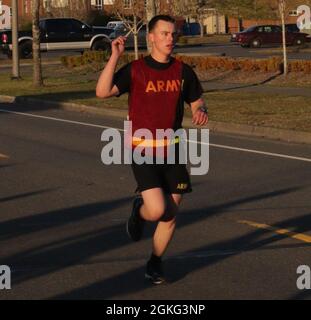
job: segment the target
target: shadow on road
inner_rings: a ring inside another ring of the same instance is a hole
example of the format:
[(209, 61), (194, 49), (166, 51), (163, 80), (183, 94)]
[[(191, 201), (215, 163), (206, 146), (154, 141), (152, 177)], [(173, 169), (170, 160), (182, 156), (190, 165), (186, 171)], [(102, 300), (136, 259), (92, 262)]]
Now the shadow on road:
[[(4, 258), (6, 264), (12, 266), (12, 270), (24, 269), (14, 275), (14, 283), (17, 284), (61, 270), (65, 268), (79, 264), (86, 263), (89, 258), (129, 244), (127, 236), (124, 231), (124, 222), (117, 224), (45, 244)], [(53, 211), (32, 216), (14, 219), (0, 224), (0, 239), (4, 240), (38, 231), (47, 231), (52, 228), (84, 220), (95, 216), (99, 216), (111, 210), (129, 202), (130, 198), (123, 198), (118, 200), (97, 203)], [(142, 275), (143, 266), (107, 280), (90, 285), (56, 297), (61, 299), (74, 298), (111, 298), (119, 294), (125, 294), (142, 290), (149, 284), (136, 280)], [(183, 212), (180, 216), (178, 229), (188, 226), (213, 216), (223, 214), (237, 205), (292, 193), (304, 187), (293, 187), (239, 199), (214, 206)], [(182, 254), (187, 255), (194, 255), (198, 252), (221, 250), (243, 251), (256, 249), (273, 242), (283, 239), (286, 236), (274, 236), (258, 242), (257, 238), (270, 232), (263, 230), (257, 230), (239, 238), (197, 248)], [(226, 258), (231, 255), (217, 255), (201, 259), (192, 259), (190, 263), (181, 263), (172, 281), (178, 281), (190, 273)], [(310, 216), (306, 216), (284, 222), (279, 227), (290, 227), (300, 232), (311, 230)], [(172, 273), (176, 265), (174, 256), (166, 261), (168, 272)], [(151, 238), (152, 234), (149, 232), (146, 238)], [(144, 258), (143, 255), (137, 258)]]
[[(0, 203), (6, 202), (19, 199), (33, 196), (50, 192), (58, 190), (57, 188), (49, 188), (51, 189), (46, 189), (38, 191), (30, 192), (21, 194), (8, 197), (0, 198)], [(0, 167), (1, 169), (1, 165)]]
[[(195, 272), (206, 267), (217, 263), (233, 256), (236, 256), (244, 252), (254, 250), (286, 238), (286, 235), (273, 235), (263, 240), (258, 240), (261, 236), (271, 234), (266, 230), (257, 230), (237, 238), (219, 242), (212, 245), (203, 246), (187, 252), (182, 253), (182, 257), (187, 256), (191, 256), (186, 261), (180, 260), (180, 257), (171, 257), (165, 260), (165, 264), (167, 273), (172, 275), (169, 280), (169, 284), (179, 281), (185, 277), (190, 273)], [(139, 280), (144, 273), (144, 268), (140, 267), (100, 282), (94, 283), (88, 286), (77, 289), (67, 293), (55, 296), (51, 299), (110, 299), (117, 296), (138, 292), (151, 286), (148, 282)], [(294, 219), (290, 219), (280, 224), (273, 226), (278, 227), (284, 227), (296, 229), (301, 225), (305, 225), (305, 229), (311, 230), (311, 223), (310, 225), (311, 214)], [(217, 254), (221, 249), (228, 250), (228, 254)], [(302, 296), (298, 295), (298, 298), (307, 297), (306, 293)], [(235, 250), (230, 252), (228, 248)], [(201, 255), (197, 259), (196, 255)], [(278, 248), (276, 245), (274, 249)], [(283, 246), (285, 249), (287, 246)]]

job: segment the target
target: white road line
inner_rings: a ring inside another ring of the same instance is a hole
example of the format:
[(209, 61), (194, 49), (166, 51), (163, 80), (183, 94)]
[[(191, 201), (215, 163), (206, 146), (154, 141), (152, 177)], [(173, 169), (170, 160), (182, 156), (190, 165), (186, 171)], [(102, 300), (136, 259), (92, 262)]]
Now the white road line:
[[(68, 123), (81, 125), (86, 126), (99, 128), (110, 129), (111, 127), (87, 123), (75, 121), (63, 119), (52, 117), (42, 116), (34, 114), (28, 113), (24, 113), (20, 112), (10, 111), (2, 109), (0, 109), (0, 112), (8, 113), (26, 116), (31, 117), (44, 119), (51, 120), (55, 121)], [(123, 129), (122, 131), (124, 131)]]
[[(210, 142), (209, 146), (212, 147), (225, 149), (239, 151), (251, 153), (260, 154), (270, 156), (283, 158), (302, 161), (309, 162), (311, 162), (311, 160), (310, 158), (298, 157), (275, 153), (267, 152), (256, 150), (241, 148), (234, 147), (222, 145), (214, 144), (212, 144)], [(207, 144), (203, 142), (202, 142), (201, 144)]]
[[(244, 152), (263, 155), (282, 158), (306, 162), (311, 162), (311, 158), (299, 157), (292, 156), (284, 154), (273, 153), (250, 149), (241, 148), (224, 145), (214, 144), (210, 143), (209, 146), (212, 147), (224, 149)], [(116, 129), (124, 133), (124, 129), (116, 128), (88, 123), (57, 118), (53, 117), (42, 116), (34, 114), (11, 111), (3, 109), (0, 109), (0, 112), (8, 113), (13, 114), (31, 117), (44, 119), (56, 121), (61, 122), (81, 125), (91, 127), (106, 129)], [(197, 141), (186, 140), (191, 143), (195, 143)], [(206, 145), (208, 144), (204, 142), (200, 142), (200, 144)]]

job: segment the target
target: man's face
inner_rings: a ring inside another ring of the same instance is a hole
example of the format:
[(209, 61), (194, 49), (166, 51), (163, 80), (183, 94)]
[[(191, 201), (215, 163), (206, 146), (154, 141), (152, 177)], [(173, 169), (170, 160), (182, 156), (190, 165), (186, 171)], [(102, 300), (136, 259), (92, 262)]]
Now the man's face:
[(173, 51), (176, 39), (176, 31), (175, 24), (161, 20), (157, 22), (157, 23), (153, 30), (149, 33), (149, 40), (152, 44), (152, 50), (155, 50), (161, 53), (166, 55), (170, 55)]

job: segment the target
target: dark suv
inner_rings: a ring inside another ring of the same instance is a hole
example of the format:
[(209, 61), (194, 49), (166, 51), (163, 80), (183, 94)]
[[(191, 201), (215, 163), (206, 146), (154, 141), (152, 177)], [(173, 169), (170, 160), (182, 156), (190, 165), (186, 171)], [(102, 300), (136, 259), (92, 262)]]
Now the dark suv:
[[(90, 26), (76, 19), (68, 18), (58, 18), (56, 19), (46, 19), (40, 20), (40, 47), (41, 51), (64, 50), (69, 50), (82, 51), (86, 49), (99, 50), (110, 50), (110, 41), (109, 36), (114, 30), (104, 27), (100, 27)], [(19, 53), (22, 58), (29, 58), (32, 53), (32, 31), (20, 31), (18, 37)], [(0, 49), (9, 56), (11, 56), (12, 50), (12, 36), (11, 31), (1, 32), (0, 45)]]

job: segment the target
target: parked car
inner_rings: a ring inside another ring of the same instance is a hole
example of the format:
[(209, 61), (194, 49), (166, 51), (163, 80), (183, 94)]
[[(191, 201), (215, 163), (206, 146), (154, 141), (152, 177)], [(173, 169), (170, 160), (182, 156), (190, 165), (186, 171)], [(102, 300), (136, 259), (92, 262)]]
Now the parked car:
[[(76, 19), (68, 18), (52, 18), (50, 19), (42, 19), (39, 24), (40, 30), (40, 47), (41, 51), (64, 50), (84, 51), (85, 49), (98, 50), (110, 50), (110, 42), (109, 35), (115, 30), (104, 27), (96, 27), (90, 26)], [(32, 31), (20, 31), (18, 34), (19, 53), (21, 58), (29, 58), (32, 54)], [(10, 29), (9, 31), (0, 33), (0, 49), (2, 52), (10, 57), (12, 54), (12, 34)]]
[(111, 21), (107, 23), (106, 27), (112, 29), (114, 29), (119, 26), (124, 26), (124, 22), (122, 21)]
[[(115, 28), (113, 32), (109, 35), (109, 37), (111, 41), (115, 39), (120, 36), (124, 36), (128, 34), (129, 30), (123, 23), (123, 25), (119, 24)], [(146, 39), (146, 25), (144, 25), (139, 29), (138, 36), (138, 46), (141, 47), (146, 47), (147, 44)], [(134, 36), (132, 32), (127, 36), (127, 40), (124, 47), (128, 48), (133, 48), (134, 46)]]
[[(239, 33), (235, 33), (235, 41), (243, 47), (249, 47), (258, 48), (264, 45), (282, 44), (282, 27), (275, 25), (263, 25), (259, 26), (253, 26)], [(307, 38), (308, 34), (300, 32), (293, 32), (286, 29), (286, 39), (287, 45), (301, 45), (308, 41)]]
[[(297, 24), (285, 24), (285, 27), (286, 31), (291, 32), (300, 32), (302, 31), (298, 28)], [(281, 25), (280, 27), (282, 27)]]

